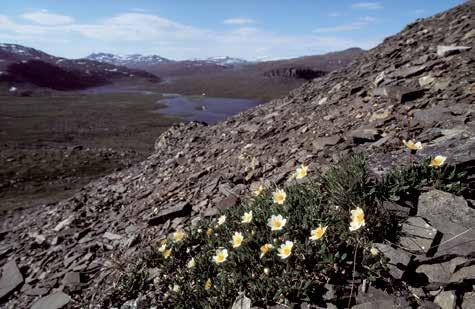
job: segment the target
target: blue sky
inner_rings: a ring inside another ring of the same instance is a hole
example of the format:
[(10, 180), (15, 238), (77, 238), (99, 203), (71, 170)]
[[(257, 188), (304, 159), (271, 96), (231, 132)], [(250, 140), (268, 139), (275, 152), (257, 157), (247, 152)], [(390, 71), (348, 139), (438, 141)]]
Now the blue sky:
[(464, 2), (460, 0), (401, 0), (381, 1), (265, 0), (242, 0), (238, 1), (220, 0), (29, 0), (1, 0), (0, 15), (0, 42), (21, 44), (37, 48), (58, 56), (74, 58), (83, 57), (93, 52), (156, 54), (173, 59), (202, 58), (225, 55), (253, 60), (286, 58), (323, 53), (353, 47), (370, 48), (378, 44), (387, 36), (397, 33), (408, 23), (418, 18), (427, 17)]

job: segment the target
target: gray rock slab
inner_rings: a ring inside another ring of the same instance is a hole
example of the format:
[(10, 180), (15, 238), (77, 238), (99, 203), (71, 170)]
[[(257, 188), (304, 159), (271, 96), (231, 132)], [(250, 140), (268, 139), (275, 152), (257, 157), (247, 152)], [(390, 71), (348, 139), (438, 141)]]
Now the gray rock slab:
[(153, 226), (165, 223), (167, 220), (171, 220), (177, 217), (187, 216), (191, 213), (192, 207), (190, 203), (188, 202), (181, 202), (176, 205), (161, 211), (155, 216), (151, 218), (148, 220), (148, 224)]
[(375, 247), (385, 256), (389, 259), (388, 265), (390, 273), (393, 277), (397, 279), (401, 279), (407, 267), (411, 260), (411, 257), (405, 252), (399, 249), (395, 249), (388, 245), (384, 244), (374, 244)]
[(428, 264), (422, 264), (416, 268), (416, 272), (422, 273), (426, 275), (430, 282), (443, 283), (447, 283), (451, 282), (451, 279), (458, 266), (467, 262), (467, 259), (461, 257), (457, 257), (448, 261), (440, 263)]
[(8, 295), (12, 292), (22, 284), (24, 280), (22, 275), (15, 261), (12, 260), (3, 266), (0, 281), (0, 299)]
[(62, 308), (68, 304), (71, 300), (71, 298), (66, 294), (62, 292), (57, 292), (52, 294), (51, 294), (42, 298), (37, 301), (32, 305), (31, 309), (57, 309)]
[(435, 229), (423, 219), (420, 217), (409, 217), (402, 225), (402, 229), (401, 231), (403, 236), (401, 236), (400, 241), (401, 246), (408, 250), (420, 253), (427, 253), (431, 247), (433, 243), (435, 237), (438, 231)]
[(417, 215), (427, 219), (434, 228), (443, 233), (443, 237), (437, 251), (437, 255), (448, 254), (454, 254), (467, 255), (475, 251), (475, 210), (469, 207), (467, 201), (462, 197), (456, 196), (452, 194), (437, 190), (433, 190), (422, 194), (419, 198)]
[(455, 291), (443, 291), (435, 297), (434, 302), (434, 303), (438, 305), (443, 309), (455, 309), (456, 307), (456, 296), (454, 292)]
[(457, 46), (453, 45), (447, 46), (439, 45), (441, 46), (437, 46), (437, 55), (440, 57), (446, 57), (450, 55), (456, 54), (471, 49), (471, 47), (467, 46)]

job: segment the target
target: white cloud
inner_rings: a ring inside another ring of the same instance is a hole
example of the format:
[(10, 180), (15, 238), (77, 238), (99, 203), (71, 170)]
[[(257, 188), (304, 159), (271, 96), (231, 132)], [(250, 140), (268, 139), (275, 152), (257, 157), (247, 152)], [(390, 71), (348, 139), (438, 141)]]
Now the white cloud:
[(414, 10), (410, 12), (412, 16), (413, 15), (421, 15), (426, 12), (425, 11), (424, 9), (417, 9), (415, 10)]
[(359, 9), (367, 9), (371, 10), (382, 9), (383, 7), (382, 3), (378, 2), (360, 2), (352, 4), (352, 8)]
[(223, 21), (224, 24), (233, 25), (241, 25), (252, 24), (256, 23), (256, 21), (250, 18), (238, 17), (236, 18), (230, 18)]
[(34, 22), (41, 25), (60, 25), (71, 24), (75, 21), (74, 20), (73, 18), (69, 16), (51, 13), (46, 10), (41, 10), (39, 11), (29, 12), (22, 15), (22, 17), (26, 19)]
[(317, 28), (312, 32), (319, 33), (324, 33), (345, 32), (352, 31), (361, 29), (377, 21), (377, 19), (373, 17), (369, 16), (364, 16), (366, 17), (360, 17), (357, 21), (349, 23), (343, 24), (338, 25), (330, 27), (323, 27)]
[[(321, 33), (299, 34), (285, 34), (272, 32), (246, 24), (229, 29), (213, 30), (186, 25), (151, 13), (128, 12), (116, 15), (89, 23), (76, 23), (61, 25), (48, 25), (28, 23), (19, 23), (5, 16), (0, 15), (0, 41), (3, 37), (9, 41), (46, 50), (52, 54), (68, 57), (82, 57), (93, 51), (102, 51), (122, 54), (129, 53), (157, 54), (174, 59), (204, 58), (219, 55), (225, 55), (244, 58), (248, 59), (286, 57), (316, 54), (358, 46), (364, 48), (369, 48), (375, 45), (375, 40), (362, 41), (343, 36), (326, 35)], [(358, 20), (359, 26), (369, 22), (369, 18)], [(49, 38), (55, 38), (54, 44), (50, 44)], [(64, 45), (65, 40), (70, 43)]]

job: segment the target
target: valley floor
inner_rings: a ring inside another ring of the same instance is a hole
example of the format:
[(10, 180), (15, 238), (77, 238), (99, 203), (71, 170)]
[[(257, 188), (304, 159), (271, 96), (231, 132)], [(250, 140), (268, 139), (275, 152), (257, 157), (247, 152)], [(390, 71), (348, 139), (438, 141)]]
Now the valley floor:
[(154, 141), (160, 134), (179, 119), (152, 112), (160, 107), (156, 102), (162, 97), (158, 94), (127, 93), (105, 94), (86, 94), (73, 93), (34, 97), (0, 96), (0, 212), (22, 207), (37, 206), (55, 202), (68, 197), (81, 187), (96, 178), (139, 162), (149, 155), (153, 147)]

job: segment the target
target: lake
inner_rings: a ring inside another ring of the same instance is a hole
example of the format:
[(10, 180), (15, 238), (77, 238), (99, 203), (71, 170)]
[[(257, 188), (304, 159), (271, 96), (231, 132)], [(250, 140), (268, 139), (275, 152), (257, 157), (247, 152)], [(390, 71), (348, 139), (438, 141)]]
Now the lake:
[(168, 115), (176, 116), (184, 120), (205, 122), (209, 124), (213, 124), (239, 113), (263, 103), (262, 101), (250, 99), (228, 98), (210, 97), (202, 95), (190, 96), (186, 96), (178, 94), (170, 94), (141, 89), (133, 86), (128, 86), (107, 85), (105, 86), (97, 87), (84, 90), (80, 93), (91, 94), (135, 93), (146, 95), (156, 95), (160, 94), (163, 98), (157, 101), (159, 106), (152, 112)]
[(261, 101), (249, 99), (222, 98), (199, 96), (170, 95), (156, 102), (167, 106), (162, 108), (157, 109), (156, 112), (175, 116), (188, 120), (205, 122), (209, 124), (213, 124), (258, 105), (262, 103)]

